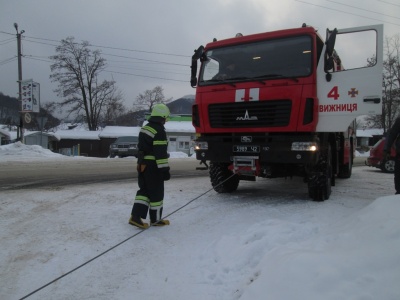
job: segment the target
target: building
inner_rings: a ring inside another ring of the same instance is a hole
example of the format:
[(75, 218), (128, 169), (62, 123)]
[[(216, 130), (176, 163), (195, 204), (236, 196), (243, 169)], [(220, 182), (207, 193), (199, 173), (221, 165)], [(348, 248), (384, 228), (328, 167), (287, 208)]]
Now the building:
[(54, 134), (58, 140), (53, 143), (52, 147), (54, 152), (60, 153), (66, 155), (98, 157), (102, 157), (101, 148), (101, 142), (99, 136), (99, 131), (75, 130), (57, 130)]
[(165, 127), (167, 135), (168, 141), (168, 152), (183, 152), (190, 156), (194, 153), (193, 142), (195, 138), (195, 130), (193, 126), (191, 121), (187, 121), (183, 119), (180, 122), (177, 119), (166, 122)]
[(383, 129), (357, 129), (356, 133), (357, 141), (357, 147), (359, 148), (366, 147), (370, 147), (372, 146), (383, 137)]
[[(75, 127), (67, 130), (58, 130), (54, 133), (28, 132), (24, 133), (24, 142), (28, 145), (40, 145), (44, 148), (66, 155), (98, 157), (109, 157), (109, 146), (120, 136), (138, 136), (140, 131), (141, 127), (112, 126), (108, 126), (100, 131), (88, 131), (83, 128)], [(194, 154), (193, 143), (195, 136), (195, 130), (191, 121), (191, 117), (184, 115), (182, 116), (171, 116), (171, 118), (165, 125), (168, 142), (168, 152), (183, 152), (188, 155)], [(6, 144), (15, 140), (10, 133), (4, 130), (0, 130), (1, 143)]]

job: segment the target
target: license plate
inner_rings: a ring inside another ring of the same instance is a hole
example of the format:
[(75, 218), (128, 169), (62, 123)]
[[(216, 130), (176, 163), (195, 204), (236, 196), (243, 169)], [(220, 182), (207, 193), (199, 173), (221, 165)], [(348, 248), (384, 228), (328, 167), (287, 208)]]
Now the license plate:
[(241, 145), (234, 145), (233, 148), (233, 152), (240, 152), (245, 153), (243, 152), (252, 153), (258, 153), (260, 152), (260, 148), (259, 146)]
[(126, 152), (129, 150), (126, 148), (120, 148), (119, 151), (122, 152)]

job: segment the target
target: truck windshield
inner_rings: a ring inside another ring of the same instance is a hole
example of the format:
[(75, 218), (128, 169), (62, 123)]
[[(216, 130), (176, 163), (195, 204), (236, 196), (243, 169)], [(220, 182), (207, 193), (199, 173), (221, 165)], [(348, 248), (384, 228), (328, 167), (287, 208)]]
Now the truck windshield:
[(207, 59), (202, 65), (200, 76), (199, 85), (218, 84), (222, 82), (232, 82), (283, 78), (304, 77), (310, 75), (312, 70), (312, 38), (309, 36), (294, 37), (243, 44), (211, 49), (206, 52)]

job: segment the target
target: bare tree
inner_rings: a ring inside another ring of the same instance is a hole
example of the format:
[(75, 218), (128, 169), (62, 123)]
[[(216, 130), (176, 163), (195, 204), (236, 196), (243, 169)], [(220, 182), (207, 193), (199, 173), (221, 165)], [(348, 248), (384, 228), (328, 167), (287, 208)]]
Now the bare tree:
[(107, 103), (103, 114), (101, 119), (104, 124), (109, 125), (116, 125), (117, 120), (126, 110), (126, 109), (121, 100), (122, 100), (122, 95), (120, 92), (116, 92), (110, 99)]
[(110, 105), (122, 102), (121, 96), (118, 92), (114, 81), (109, 81), (105, 80), (99, 83), (98, 81), (100, 73), (105, 69), (106, 63), (105, 59), (101, 57), (100, 51), (89, 49), (89, 43), (85, 41), (80, 44), (74, 42), (74, 37), (69, 37), (61, 41), (60, 45), (56, 47), (57, 54), (50, 57), (54, 62), (51, 66), (52, 73), (50, 76), (51, 80), (58, 83), (58, 87), (55, 91), (60, 96), (65, 99), (59, 104), (64, 107), (68, 107), (68, 115), (73, 114), (77, 117), (82, 117), (86, 120), (89, 130), (93, 131), (97, 129), (100, 122), (104, 116), (107, 109)]
[(143, 94), (139, 94), (136, 98), (136, 102), (133, 106), (137, 109), (134, 109), (135, 111), (139, 109), (145, 109), (151, 111), (154, 105), (160, 103), (165, 103), (173, 99), (171, 98), (167, 99), (165, 98), (163, 89), (161, 86), (157, 86), (151, 90), (146, 90)]
[(400, 113), (400, 35), (396, 35), (385, 39), (385, 58), (383, 64), (383, 77), (382, 92), (383, 96), (382, 111), (382, 115), (368, 116), (366, 119), (369, 127), (382, 128), (385, 134), (391, 127), (396, 118)]

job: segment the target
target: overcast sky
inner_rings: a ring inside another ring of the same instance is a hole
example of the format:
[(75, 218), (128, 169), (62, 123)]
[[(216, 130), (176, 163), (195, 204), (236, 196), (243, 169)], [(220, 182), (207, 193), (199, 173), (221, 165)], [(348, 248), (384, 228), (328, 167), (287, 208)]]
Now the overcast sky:
[(114, 79), (124, 96), (126, 108), (132, 108), (134, 100), (139, 94), (158, 85), (163, 86), (165, 97), (176, 99), (196, 92), (190, 86), (190, 60), (194, 49), (209, 42), (214, 38), (221, 39), (232, 37), (237, 33), (248, 34), (298, 27), (305, 23), (318, 29), (324, 38), (326, 28), (344, 28), (376, 24), (384, 24), (384, 33), (387, 38), (400, 33), (400, 3), (396, 0), (336, 0), (205, 0), (199, 1), (183, 0), (38, 0), (0, 0), (0, 93), (18, 98), (18, 71), (16, 31), (13, 24), (17, 22), (19, 31), (24, 30), (22, 42), (23, 53), (22, 66), (23, 79), (32, 79), (41, 85), (41, 102), (60, 101), (53, 91), (57, 85), (49, 80), (51, 62), (48, 56), (55, 55), (55, 48), (61, 40), (71, 36), (78, 42), (87, 41), (96, 49), (100, 50), (107, 61), (107, 68), (103, 79)]

